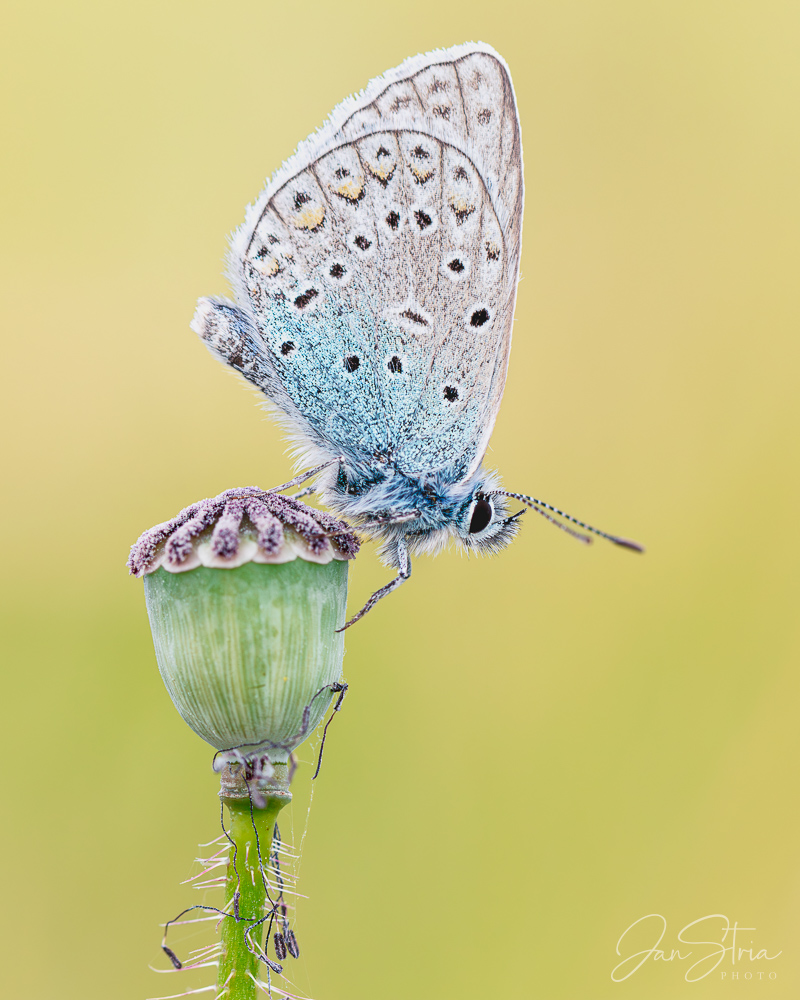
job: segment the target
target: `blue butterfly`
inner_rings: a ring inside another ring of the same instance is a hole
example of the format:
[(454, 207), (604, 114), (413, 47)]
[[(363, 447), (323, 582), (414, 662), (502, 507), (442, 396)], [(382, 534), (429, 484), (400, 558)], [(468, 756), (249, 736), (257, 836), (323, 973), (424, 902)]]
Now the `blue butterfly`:
[(235, 299), (201, 298), (192, 326), (216, 355), (263, 391), (284, 422), (303, 464), (316, 466), (293, 483), (314, 476), (323, 500), (381, 542), (379, 553), (398, 575), (372, 596), (350, 625), (411, 575), (410, 554), (439, 551), (452, 537), (468, 548), (491, 553), (505, 547), (517, 533), (521, 512), (510, 514), (509, 501), (515, 498), (586, 542), (589, 538), (557, 520), (556, 516), (622, 546), (640, 550), (636, 543), (599, 531), (533, 497), (501, 490), (498, 475), (481, 467), (504, 390), (519, 270), (523, 205), (523, 166), (519, 120), (509, 71), (503, 59), (488, 45), (472, 43), (413, 57), (337, 107), (323, 127), (307, 139), (273, 177), (232, 238), (228, 272)]

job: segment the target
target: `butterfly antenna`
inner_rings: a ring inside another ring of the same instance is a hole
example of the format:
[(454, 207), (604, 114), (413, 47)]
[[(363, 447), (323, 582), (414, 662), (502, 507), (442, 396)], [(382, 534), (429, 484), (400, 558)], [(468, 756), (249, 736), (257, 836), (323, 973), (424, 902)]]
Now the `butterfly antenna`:
[(591, 542), (591, 538), (570, 528), (556, 520), (551, 514), (562, 518), (597, 536), (604, 538), (616, 545), (638, 552), (645, 552), (644, 547), (637, 542), (618, 536), (612, 535), (585, 523), (548, 503), (526, 495), (500, 490), (492, 491), (492, 495), (500, 495), (519, 500), (539, 513), (549, 521), (558, 527), (587, 544)]

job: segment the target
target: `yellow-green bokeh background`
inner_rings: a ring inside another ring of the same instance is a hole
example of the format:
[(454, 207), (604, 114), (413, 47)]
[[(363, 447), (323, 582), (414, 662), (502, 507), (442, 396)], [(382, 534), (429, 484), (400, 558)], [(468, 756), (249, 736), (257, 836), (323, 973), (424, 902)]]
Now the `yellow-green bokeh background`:
[[(3, 995), (34, 1000), (150, 997), (179, 991), (175, 977), (157, 977), (159, 924), (196, 897), (183, 886), (197, 842), (216, 836), (215, 784), (207, 749), (178, 719), (156, 673), (141, 584), (125, 576), (126, 549), (143, 528), (229, 486), (282, 482), (291, 471), (278, 430), (187, 329), (198, 295), (227, 292), (220, 272), (226, 237), (268, 175), (343, 97), (410, 54), (475, 38), (491, 42), (511, 64), (522, 119), (527, 187), (523, 265), (509, 381), (489, 458), (509, 484), (649, 545), (643, 558), (598, 543), (588, 551), (528, 513), (520, 539), (495, 560), (418, 559), (413, 580), (349, 634), (345, 673), (353, 688), (333, 730), (304, 845), (298, 985), (317, 1000), (422, 997), (588, 1000), (731, 996), (734, 990), (794, 998), (800, 988), (800, 835), (795, 774), (800, 763), (796, 621), (797, 510), (800, 7), (789, 0), (608, 0), (366, 3), (47, 2), (11, 6), (0, 41), (3, 84), (3, 473), (4, 818)], [(668, 948), (682, 925), (716, 911), (753, 927), (756, 946), (782, 951), (774, 981), (684, 983), (678, 965), (649, 965), (623, 985), (610, 982), (616, 937), (638, 917), (654, 911), (668, 918)], [(367, 548), (352, 572), (352, 607), (388, 577)], [(305, 767), (290, 832), (302, 834), (309, 789)]]

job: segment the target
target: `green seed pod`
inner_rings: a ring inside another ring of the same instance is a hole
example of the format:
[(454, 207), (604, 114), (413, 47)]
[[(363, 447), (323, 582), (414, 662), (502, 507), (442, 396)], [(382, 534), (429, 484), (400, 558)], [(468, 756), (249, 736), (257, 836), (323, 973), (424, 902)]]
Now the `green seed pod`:
[(238, 750), (233, 759), (253, 759), (266, 753), (271, 764), (284, 764), (293, 750), (316, 728), (342, 675), (343, 635), (334, 631), (345, 622), (348, 560), (355, 555), (359, 545), (343, 523), (289, 498), (251, 489), (230, 491), (187, 508), (176, 518), (145, 533), (133, 547), (129, 564), (132, 573), (144, 576), (146, 601), (159, 669), (174, 704), (186, 723), (216, 750)]

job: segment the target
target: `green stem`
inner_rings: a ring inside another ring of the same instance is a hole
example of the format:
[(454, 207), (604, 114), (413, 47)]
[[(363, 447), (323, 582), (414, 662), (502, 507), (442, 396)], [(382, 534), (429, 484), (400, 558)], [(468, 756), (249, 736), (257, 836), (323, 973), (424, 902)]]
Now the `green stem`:
[[(223, 775), (221, 796), (227, 808), (230, 821), (229, 835), (235, 846), (231, 846), (225, 886), (225, 911), (233, 915), (223, 920), (221, 930), (222, 950), (219, 961), (218, 988), (226, 1000), (255, 1000), (260, 992), (253, 978), (267, 978), (259, 974), (261, 963), (256, 953), (265, 950), (265, 934), (270, 922), (264, 922), (244, 936), (254, 922), (268, 914), (271, 907), (265, 885), (269, 868), (269, 859), (277, 814), (291, 799), (285, 776), (285, 766), (276, 765), (276, 774), (266, 786), (258, 789), (259, 795), (242, 797), (241, 791), (247, 787), (237, 772), (227, 769)], [(238, 920), (234, 906), (234, 895), (238, 892)], [(263, 797), (264, 805), (259, 808), (255, 803)]]

